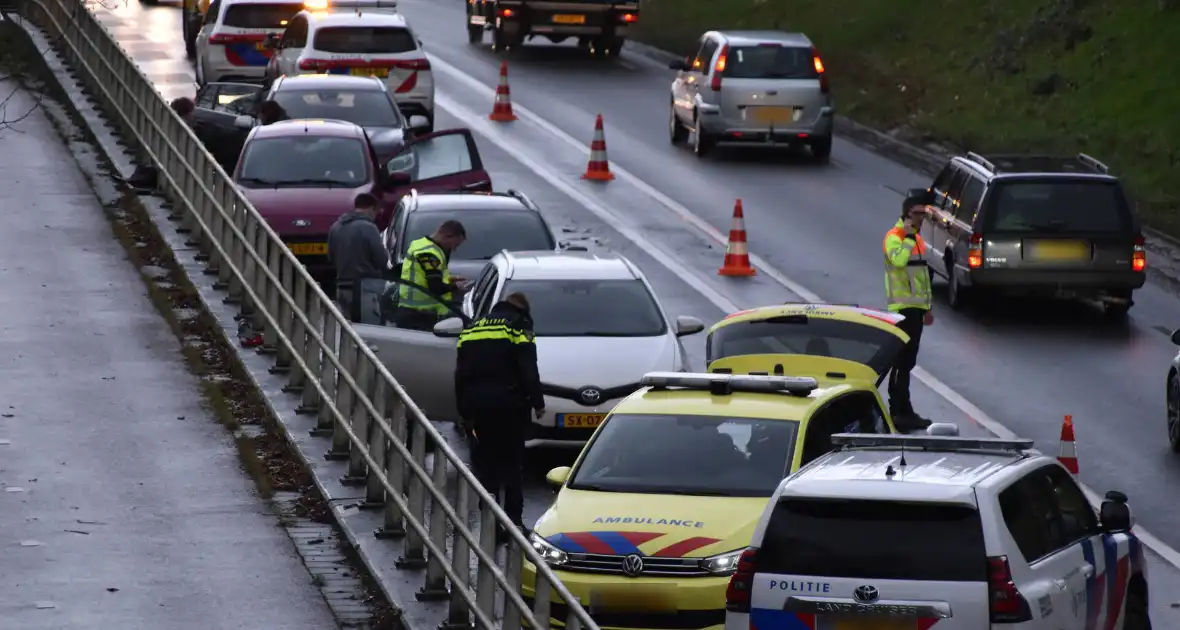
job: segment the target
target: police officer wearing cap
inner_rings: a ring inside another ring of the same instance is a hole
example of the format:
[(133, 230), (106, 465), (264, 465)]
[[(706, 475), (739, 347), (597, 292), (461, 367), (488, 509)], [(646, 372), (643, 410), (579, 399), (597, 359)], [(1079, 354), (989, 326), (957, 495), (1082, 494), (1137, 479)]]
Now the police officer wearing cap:
[(914, 412), (910, 396), (911, 373), (916, 365), (923, 328), (933, 323), (931, 284), (931, 272), (924, 257), (928, 249), (920, 231), (927, 213), (925, 194), (908, 196), (903, 203), (902, 216), (892, 229), (887, 232), (883, 241), (886, 295), (889, 310), (905, 317), (898, 325), (910, 338), (891, 373), (888, 387), (891, 416), (898, 430), (907, 431), (925, 429), (931, 422)]
[(532, 320), (528, 299), (522, 293), (513, 293), (495, 305), (487, 314), (462, 332), (458, 340), (458, 355), (455, 377), (456, 400), (460, 415), (474, 433), (473, 462), (477, 477), (490, 494), (498, 498), (500, 490), (505, 491), (502, 506), (512, 522), (523, 531), (523, 462), (528, 429), (531, 424), (530, 409), (537, 419), (545, 413), (538, 370)]

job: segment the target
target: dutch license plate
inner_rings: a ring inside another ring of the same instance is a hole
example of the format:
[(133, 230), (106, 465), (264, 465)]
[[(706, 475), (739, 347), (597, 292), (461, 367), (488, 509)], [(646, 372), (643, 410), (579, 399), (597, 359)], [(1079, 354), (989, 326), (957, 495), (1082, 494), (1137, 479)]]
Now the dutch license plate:
[(374, 76), (380, 78), (387, 78), (389, 74), (389, 68), (352, 68), (350, 73), (354, 76)]
[(1033, 260), (1060, 262), (1073, 262), (1089, 260), (1091, 256), (1091, 245), (1086, 241), (1045, 240), (1032, 242), (1031, 252)]
[(296, 255), (326, 255), (328, 250), (327, 243), (293, 243), (288, 245), (289, 249)]
[(594, 414), (566, 413), (560, 415), (560, 425), (564, 428), (596, 428), (602, 423), (607, 414)]
[(915, 620), (897, 619), (885, 619), (879, 618), (865, 617), (863, 618), (848, 618), (836, 619), (834, 625), (834, 630), (913, 630), (916, 626)]
[(579, 15), (557, 14), (552, 17), (552, 22), (560, 24), (584, 24), (586, 20), (585, 15)]
[(752, 119), (756, 122), (771, 124), (782, 124), (794, 122), (798, 119), (800, 110), (793, 107), (782, 107), (761, 106), (749, 108)]
[(631, 585), (627, 588), (604, 588), (590, 591), (590, 609), (595, 613), (670, 613), (677, 610), (674, 589), (656, 586)]

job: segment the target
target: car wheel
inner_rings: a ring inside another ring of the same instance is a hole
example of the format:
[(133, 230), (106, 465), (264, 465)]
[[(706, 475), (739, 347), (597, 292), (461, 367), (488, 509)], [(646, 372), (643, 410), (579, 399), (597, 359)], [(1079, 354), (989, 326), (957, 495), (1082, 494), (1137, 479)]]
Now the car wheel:
[(702, 158), (709, 154), (715, 145), (715, 140), (704, 132), (698, 115), (694, 115), (693, 150), (697, 156)]
[(688, 138), (688, 130), (680, 122), (676, 114), (674, 103), (670, 103), (669, 110), (669, 134), (670, 142), (674, 145), (678, 145), (684, 143)]
[(819, 139), (813, 140), (810, 145), (810, 149), (815, 160), (820, 163), (828, 163), (831, 155), (833, 139), (831, 133)]
[(204, 87), (206, 84), (206, 80), (203, 66), (203, 62), (199, 57), (195, 64), (195, 80), (199, 87)]
[(1176, 374), (1172, 374), (1169, 379), (1167, 391), (1167, 424), (1169, 441), (1173, 452), (1180, 453), (1180, 377)]
[(947, 265), (948, 271), (948, 303), (952, 310), (959, 311), (963, 310), (967, 305), (972, 296), (969, 288), (963, 286), (959, 280), (952, 264), (948, 261)]

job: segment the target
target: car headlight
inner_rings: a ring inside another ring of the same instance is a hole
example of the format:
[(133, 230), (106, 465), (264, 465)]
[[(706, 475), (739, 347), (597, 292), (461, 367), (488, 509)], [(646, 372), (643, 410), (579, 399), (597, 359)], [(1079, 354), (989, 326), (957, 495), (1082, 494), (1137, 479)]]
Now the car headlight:
[(738, 566), (739, 558), (746, 548), (743, 548), (701, 559), (699, 563), (701, 568), (712, 574), (719, 576), (727, 576), (733, 574)]
[(561, 566), (567, 562), (568, 556), (565, 552), (550, 543), (542, 537), (532, 532), (529, 537), (530, 542), (533, 548), (542, 558), (548, 566), (553, 567)]

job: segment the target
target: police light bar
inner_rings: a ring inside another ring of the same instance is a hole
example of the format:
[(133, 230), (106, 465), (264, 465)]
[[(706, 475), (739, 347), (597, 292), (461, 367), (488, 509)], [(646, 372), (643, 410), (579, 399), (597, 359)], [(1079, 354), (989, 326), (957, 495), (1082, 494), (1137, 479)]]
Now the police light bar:
[(1031, 450), (1034, 444), (1034, 440), (1026, 439), (977, 438), (966, 438), (954, 436), (925, 435), (875, 434), (842, 433), (831, 436), (832, 446), (844, 448), (886, 448), (943, 451), (968, 450), (979, 450), (1021, 452)]
[(641, 385), (658, 389), (678, 388), (705, 391), (720, 395), (728, 395), (735, 391), (763, 393), (788, 393), (793, 395), (806, 396), (819, 387), (815, 378), (782, 376), (750, 375), (736, 375), (712, 373), (653, 372), (645, 375), (641, 380)]
[(396, 9), (398, 4), (395, 0), (304, 0), (304, 7), (309, 10), (323, 10), (339, 8), (342, 9)]

